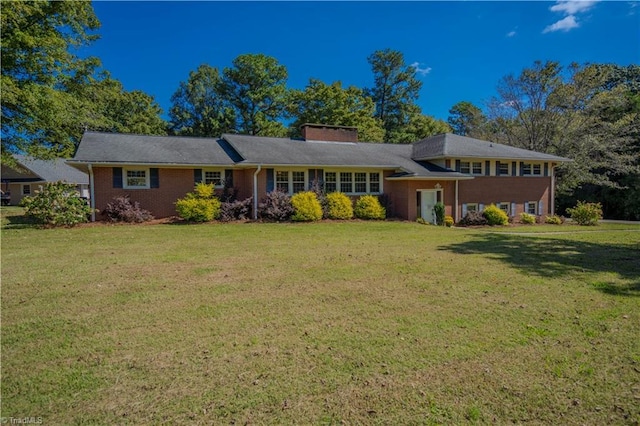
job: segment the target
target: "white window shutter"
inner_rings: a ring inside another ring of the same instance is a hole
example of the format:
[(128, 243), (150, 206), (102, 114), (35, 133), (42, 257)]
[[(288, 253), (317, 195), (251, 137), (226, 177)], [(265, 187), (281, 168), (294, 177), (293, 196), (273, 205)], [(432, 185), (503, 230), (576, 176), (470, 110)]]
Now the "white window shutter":
[(516, 214), (516, 203), (514, 202), (512, 202), (510, 212), (512, 217), (514, 217)]
[(465, 203), (466, 204), (462, 204), (462, 217), (464, 218), (467, 214), (467, 204)]
[(544, 204), (542, 200), (540, 200), (538, 204), (538, 215), (542, 215), (544, 213), (543, 206), (544, 208)]
[(484, 210), (484, 204), (480, 203), (478, 206), (479, 212), (485, 211)]

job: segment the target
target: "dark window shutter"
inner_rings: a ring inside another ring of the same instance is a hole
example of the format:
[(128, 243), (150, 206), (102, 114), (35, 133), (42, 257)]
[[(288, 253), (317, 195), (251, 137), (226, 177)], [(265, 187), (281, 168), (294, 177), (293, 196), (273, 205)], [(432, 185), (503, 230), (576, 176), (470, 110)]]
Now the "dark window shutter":
[(202, 182), (202, 169), (194, 169), (194, 183), (197, 184)]
[(123, 171), (121, 167), (113, 167), (113, 188), (123, 188)]
[(270, 168), (266, 169), (267, 177), (267, 192), (272, 192), (274, 189), (274, 169)]
[(500, 176), (501, 175), (500, 170), (500, 161), (496, 161), (496, 176)]
[(321, 183), (323, 182), (324, 178), (324, 170), (322, 169), (317, 169), (316, 172), (316, 179)]
[(520, 162), (520, 176), (523, 176), (524, 174), (524, 162)]
[(315, 182), (316, 178), (316, 169), (309, 169), (308, 172), (309, 180), (308, 178), (309, 184), (309, 188), (310, 190), (313, 186)]
[(545, 162), (544, 165), (544, 176), (547, 177), (549, 176), (549, 167), (548, 163)]
[(233, 186), (233, 170), (231, 169), (225, 169), (225, 187), (232, 188)]
[(490, 161), (486, 160), (488, 161), (485, 161), (485, 176), (490, 176)]
[(159, 188), (159, 169), (157, 168), (151, 168), (150, 171), (150, 188)]
[(456, 172), (460, 172), (461, 168), (461, 163), (460, 165), (461, 161), (459, 160), (455, 160), (455, 170)]
[(517, 162), (512, 162), (512, 176), (516, 176), (517, 174)]

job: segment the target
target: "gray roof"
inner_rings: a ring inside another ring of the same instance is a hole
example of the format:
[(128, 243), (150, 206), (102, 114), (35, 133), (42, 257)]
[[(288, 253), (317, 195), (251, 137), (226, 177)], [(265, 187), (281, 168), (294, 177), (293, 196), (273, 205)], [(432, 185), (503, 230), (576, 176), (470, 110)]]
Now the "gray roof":
[(419, 163), (411, 159), (412, 145), (403, 145), (368, 143), (312, 141), (231, 134), (225, 134), (221, 137), (227, 141), (244, 160), (239, 164), (256, 165), (286, 166), (359, 167), (371, 167), (393, 169), (401, 169), (405, 175), (431, 177), (464, 177), (465, 175), (448, 170)]
[(17, 162), (22, 166), (46, 182), (50, 182), (65, 181), (69, 183), (80, 184), (89, 184), (88, 175), (66, 164), (66, 160), (60, 158), (49, 160), (42, 160), (22, 155), (14, 155)]
[(138, 164), (213, 165), (228, 165), (233, 164), (233, 160), (225, 151), (224, 144), (219, 139), (170, 136), (147, 136), (127, 134), (92, 132), (86, 132), (71, 163)]
[(530, 160), (564, 162), (571, 161), (570, 159), (543, 153), (532, 151), (473, 138), (447, 133), (430, 137), (417, 142), (413, 144), (413, 158), (417, 160), (424, 160), (446, 158), (480, 158), (499, 159)]

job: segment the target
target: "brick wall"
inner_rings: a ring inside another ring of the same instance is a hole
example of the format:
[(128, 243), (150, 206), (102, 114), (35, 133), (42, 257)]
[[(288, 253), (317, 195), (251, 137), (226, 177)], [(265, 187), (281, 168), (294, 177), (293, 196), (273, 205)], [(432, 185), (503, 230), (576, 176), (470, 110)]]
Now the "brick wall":
[(302, 137), (306, 140), (326, 141), (345, 142), (358, 142), (358, 135), (357, 128), (353, 127), (304, 124), (301, 129)]

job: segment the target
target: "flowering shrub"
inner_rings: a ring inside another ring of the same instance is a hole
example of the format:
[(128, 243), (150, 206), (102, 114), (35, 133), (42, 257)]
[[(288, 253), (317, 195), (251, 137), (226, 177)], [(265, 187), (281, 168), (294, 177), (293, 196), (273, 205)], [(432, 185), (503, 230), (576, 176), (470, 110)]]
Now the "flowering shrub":
[(447, 227), (452, 227), (454, 224), (455, 223), (453, 218), (454, 217), (446, 215), (444, 221), (444, 225)]
[(568, 208), (567, 211), (570, 215), (573, 221), (580, 225), (589, 226), (597, 225), (598, 221), (603, 218), (602, 205), (599, 203), (589, 203), (578, 201), (577, 205), (572, 208)]
[(342, 192), (334, 192), (326, 195), (327, 209), (327, 214), (328, 218), (333, 219), (351, 219), (353, 216), (353, 207), (351, 199)]
[(522, 212), (520, 215), (520, 222), (523, 224), (532, 224), (536, 223), (536, 216), (525, 212)]
[(276, 190), (271, 192), (267, 193), (265, 200), (259, 204), (258, 210), (258, 214), (261, 219), (269, 221), (289, 221), (294, 212), (289, 195), (282, 191)]
[(291, 201), (294, 211), (292, 218), (295, 221), (314, 221), (321, 220), (323, 216), (322, 208), (315, 193), (312, 191), (308, 191), (304, 192), (300, 192), (295, 194), (291, 197)]
[(139, 223), (151, 220), (154, 218), (149, 211), (141, 208), (139, 202), (131, 203), (129, 195), (114, 197), (111, 202), (107, 204), (104, 210), (102, 211), (102, 215), (106, 217), (109, 222), (120, 222)]
[(492, 204), (485, 209), (482, 214), (486, 218), (488, 223), (490, 226), (499, 225), (507, 225), (509, 218), (507, 214), (504, 211), (493, 204)]
[(385, 219), (386, 215), (386, 211), (384, 207), (382, 207), (377, 197), (370, 195), (363, 195), (356, 201), (354, 211), (355, 216), (361, 219)]
[(562, 218), (556, 215), (551, 215), (553, 216), (547, 216), (545, 219), (545, 223), (548, 224), (561, 225), (563, 222)]
[(62, 182), (57, 182), (53, 183), (48, 183), (43, 187), (35, 191), (35, 195), (26, 197), (21, 200), (20, 205), (24, 207), (26, 216), (33, 218), (38, 224), (53, 226), (73, 226), (79, 223), (87, 222), (91, 211), (85, 200), (81, 198), (74, 184), (69, 184)]
[(183, 198), (176, 201), (176, 210), (179, 216), (187, 221), (196, 222), (206, 222), (217, 218), (220, 213), (221, 203), (214, 195), (214, 187), (212, 184), (198, 183), (195, 187), (193, 192), (189, 193)]

